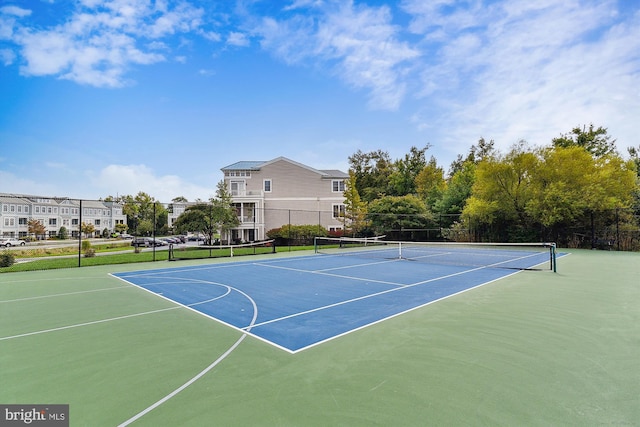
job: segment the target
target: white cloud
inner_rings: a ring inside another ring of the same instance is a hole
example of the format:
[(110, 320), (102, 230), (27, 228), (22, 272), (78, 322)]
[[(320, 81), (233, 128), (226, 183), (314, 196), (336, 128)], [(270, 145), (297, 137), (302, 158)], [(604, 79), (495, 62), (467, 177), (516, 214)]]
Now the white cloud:
[(15, 60), (16, 56), (14, 52), (8, 49), (0, 49), (0, 61), (3, 65), (7, 66), (12, 64)]
[[(47, 28), (33, 27), (8, 21), (0, 22), (0, 31), (4, 38), (10, 38), (19, 48), (24, 61), (21, 71), (24, 75), (52, 75), (80, 83), (101, 87), (119, 87), (127, 84), (126, 73), (132, 65), (147, 65), (167, 60), (165, 56), (157, 52), (159, 47), (168, 49), (161, 39), (179, 32), (189, 32), (201, 25), (202, 10), (181, 2), (173, 8), (169, 8), (162, 2), (149, 3), (145, 2), (85, 0), (79, 4), (77, 9), (65, 23)], [(11, 9), (15, 16), (19, 11)]]
[(231, 32), (227, 38), (227, 44), (230, 45), (240, 47), (245, 47), (250, 45), (250, 41), (245, 33), (237, 32)]
[[(538, 2), (516, 1), (494, 3), (489, 14), (484, 10), (463, 9), (438, 13), (438, 9), (422, 7), (422, 2), (404, 2), (406, 10), (416, 14), (412, 26), (413, 31), (422, 31), (424, 48), (435, 52), (435, 60), (424, 64), (422, 75), (423, 88), (420, 93), (426, 101), (435, 102), (437, 107), (423, 110), (414, 116), (416, 126), (423, 129), (449, 129), (442, 142), (454, 152), (462, 153), (481, 136), (495, 141), (502, 150), (521, 138), (535, 144), (548, 144), (552, 138), (578, 125), (592, 123), (609, 128), (609, 133), (615, 137), (632, 136), (631, 125), (640, 114), (640, 31), (638, 15), (621, 20), (615, 13), (616, 4), (612, 2)], [(475, 25), (471, 31), (466, 16), (475, 13)]]
[(158, 175), (156, 171), (143, 164), (133, 165), (121, 165), (111, 164), (96, 172), (87, 172), (91, 187), (100, 194), (109, 195), (134, 195), (142, 191), (163, 202), (168, 202), (178, 196), (183, 196), (190, 200), (200, 199), (207, 200), (215, 194), (216, 182), (212, 182), (211, 186), (207, 187), (187, 182), (175, 175)]
[(10, 6), (6, 6), (0, 7), (0, 13), (3, 14), (10, 15), (18, 17), (25, 17), (31, 15), (32, 11), (27, 9), (21, 8), (17, 6), (16, 6), (8, 5)]
[[(261, 45), (278, 57), (291, 64), (302, 63), (307, 60), (317, 63), (323, 61), (332, 67), (332, 72), (349, 85), (358, 89), (366, 89), (370, 91), (370, 105), (375, 108), (394, 110), (398, 108), (405, 96), (406, 88), (404, 77), (411, 61), (416, 59), (421, 53), (398, 39), (399, 28), (393, 25), (390, 9), (386, 6), (376, 7), (368, 7), (364, 5), (355, 5), (351, 2), (334, 2), (323, 5), (321, 14), (313, 18), (299, 14), (281, 21), (271, 18), (264, 18), (255, 31), (262, 38)], [(296, 8), (302, 7), (307, 2), (295, 4)]]

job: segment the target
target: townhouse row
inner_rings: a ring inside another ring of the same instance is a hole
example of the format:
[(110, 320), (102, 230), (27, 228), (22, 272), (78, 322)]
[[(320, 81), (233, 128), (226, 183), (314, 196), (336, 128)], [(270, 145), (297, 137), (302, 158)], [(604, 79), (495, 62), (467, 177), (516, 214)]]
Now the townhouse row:
[(108, 202), (85, 200), (76, 200), (66, 198), (0, 193), (0, 236), (7, 237), (25, 238), (30, 235), (28, 224), (30, 220), (37, 220), (45, 227), (45, 234), (36, 237), (41, 238), (53, 238), (57, 236), (63, 226), (70, 237), (78, 237), (82, 223), (94, 225), (95, 235), (100, 237), (105, 229), (110, 233), (114, 231), (116, 224), (126, 224), (127, 217), (123, 213), (123, 205), (113, 202)]

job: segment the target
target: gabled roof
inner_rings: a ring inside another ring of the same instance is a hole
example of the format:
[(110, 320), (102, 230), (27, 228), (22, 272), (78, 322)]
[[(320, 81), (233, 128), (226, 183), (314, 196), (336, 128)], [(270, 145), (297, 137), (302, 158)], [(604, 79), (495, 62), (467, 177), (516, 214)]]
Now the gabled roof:
[(266, 166), (279, 161), (285, 161), (302, 168), (309, 170), (318, 174), (325, 178), (348, 178), (348, 174), (338, 170), (318, 170), (306, 165), (302, 164), (282, 156), (268, 161), (240, 161), (228, 166), (222, 168), (221, 171), (240, 170), (259, 170)]

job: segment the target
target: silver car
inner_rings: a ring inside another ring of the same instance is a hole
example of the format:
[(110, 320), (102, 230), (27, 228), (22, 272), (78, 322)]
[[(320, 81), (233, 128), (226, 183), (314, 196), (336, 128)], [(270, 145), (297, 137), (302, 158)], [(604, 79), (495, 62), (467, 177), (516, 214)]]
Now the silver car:
[(0, 237), (0, 246), (8, 247), (15, 246), (23, 246), (27, 244), (24, 240), (20, 240), (15, 238), (10, 238)]

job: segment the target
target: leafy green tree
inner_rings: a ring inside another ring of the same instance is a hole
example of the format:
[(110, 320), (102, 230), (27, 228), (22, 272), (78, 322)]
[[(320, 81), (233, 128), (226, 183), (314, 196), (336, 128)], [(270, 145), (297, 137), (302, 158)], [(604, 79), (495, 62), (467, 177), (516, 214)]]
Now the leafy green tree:
[(109, 195), (109, 198), (123, 204), (123, 212), (127, 217), (127, 225), (128, 229), (133, 230), (134, 234), (141, 235), (151, 235), (155, 230), (157, 234), (166, 232), (168, 227), (168, 212), (162, 203), (161, 203), (145, 192), (140, 192), (135, 196), (127, 195), (121, 196), (116, 199)]
[(187, 207), (183, 213), (178, 217), (174, 223), (174, 228), (178, 233), (185, 234), (192, 232), (200, 233), (207, 237), (207, 241), (210, 242), (213, 240), (213, 235), (217, 232), (217, 228), (214, 229), (214, 222), (212, 216), (212, 204), (200, 203), (198, 204)]
[(442, 197), (434, 204), (434, 212), (443, 215), (454, 215), (461, 214), (465, 206), (468, 199), (472, 193), (472, 188), (476, 178), (476, 164), (471, 161), (465, 161), (460, 167), (447, 181), (446, 185), (442, 193)]
[(381, 234), (391, 230), (414, 229), (422, 229), (427, 228), (433, 217), (424, 204), (417, 196), (411, 195), (404, 196), (385, 196), (375, 200), (369, 204), (368, 214), (367, 216), (377, 234)]
[[(477, 216), (474, 209), (479, 208), (494, 210), (494, 212), (483, 212), (483, 216), (494, 214), (504, 220), (515, 220), (522, 226), (527, 225), (528, 219), (525, 208), (531, 198), (530, 179), (535, 174), (538, 163), (538, 157), (528, 149), (525, 143), (521, 142), (512, 148), (510, 152), (503, 158), (498, 157), (486, 159), (477, 164), (476, 178), (472, 191), (472, 195), (463, 213), (471, 217)], [(482, 200), (486, 203), (478, 203)]]
[(499, 154), (496, 149), (494, 140), (487, 141), (481, 137), (477, 144), (471, 146), (466, 157), (459, 155), (455, 161), (451, 164), (449, 175), (452, 176), (464, 168), (466, 163), (470, 163), (477, 164), (483, 160), (494, 157)]
[(92, 237), (94, 232), (95, 232), (95, 228), (94, 224), (93, 224), (82, 222), (81, 227), (81, 232), (88, 238)]
[(58, 232), (57, 236), (60, 240), (64, 240), (68, 239), (68, 231), (66, 227), (62, 226), (61, 226)]
[(387, 151), (378, 150), (368, 153), (364, 153), (359, 150), (348, 158), (350, 165), (350, 170), (354, 173), (356, 180), (356, 188), (360, 196), (365, 202), (369, 202), (384, 194), (387, 190), (390, 175), (393, 171), (393, 163)]
[(589, 152), (593, 157), (602, 157), (610, 154), (614, 154), (616, 150), (615, 143), (607, 133), (607, 129), (602, 127), (595, 128), (593, 124), (590, 124), (588, 130), (586, 126), (581, 127), (575, 126), (570, 132), (552, 140), (552, 146), (560, 148), (566, 148), (574, 146), (578, 146), (583, 148)]
[(175, 229), (180, 233), (194, 232), (198, 232), (204, 235), (207, 244), (212, 244), (215, 235), (219, 232), (224, 233), (239, 225), (239, 220), (235, 209), (232, 204), (232, 199), (224, 184), (224, 181), (220, 181), (217, 186), (216, 198), (211, 199), (210, 203), (200, 203), (186, 208), (185, 212), (179, 216), (174, 224)]
[(402, 196), (416, 193), (416, 185), (415, 180), (419, 173), (424, 169), (427, 164), (424, 156), (430, 145), (428, 145), (421, 149), (415, 147), (411, 147), (410, 152), (402, 159), (396, 160), (393, 166), (393, 170), (389, 176), (387, 195)]
[(444, 169), (438, 166), (436, 159), (432, 156), (430, 160), (417, 175), (415, 179), (415, 185), (417, 196), (426, 201), (427, 206), (432, 210), (435, 210), (435, 206), (438, 200), (441, 200), (444, 191), (446, 187), (446, 182), (444, 178)]
[(640, 177), (640, 146), (636, 147), (628, 147), (627, 151), (630, 157), (630, 159), (635, 165), (635, 167), (638, 177)]
[(121, 223), (117, 223), (114, 228), (117, 233), (123, 233), (127, 231), (128, 229), (128, 228), (127, 224)]
[(345, 189), (344, 193), (345, 201), (345, 218), (348, 220), (347, 225), (351, 234), (355, 236), (360, 235), (361, 231), (368, 227), (368, 222), (366, 219), (367, 211), (367, 207), (366, 203), (362, 201), (357, 190), (356, 179), (357, 181), (354, 171), (350, 170), (349, 173), (349, 177), (345, 182)]
[(222, 180), (217, 183), (216, 195), (215, 199), (210, 200), (213, 206), (212, 219), (222, 234), (227, 234), (232, 229), (238, 226), (240, 223), (236, 209), (233, 205), (233, 198), (223, 180)]

